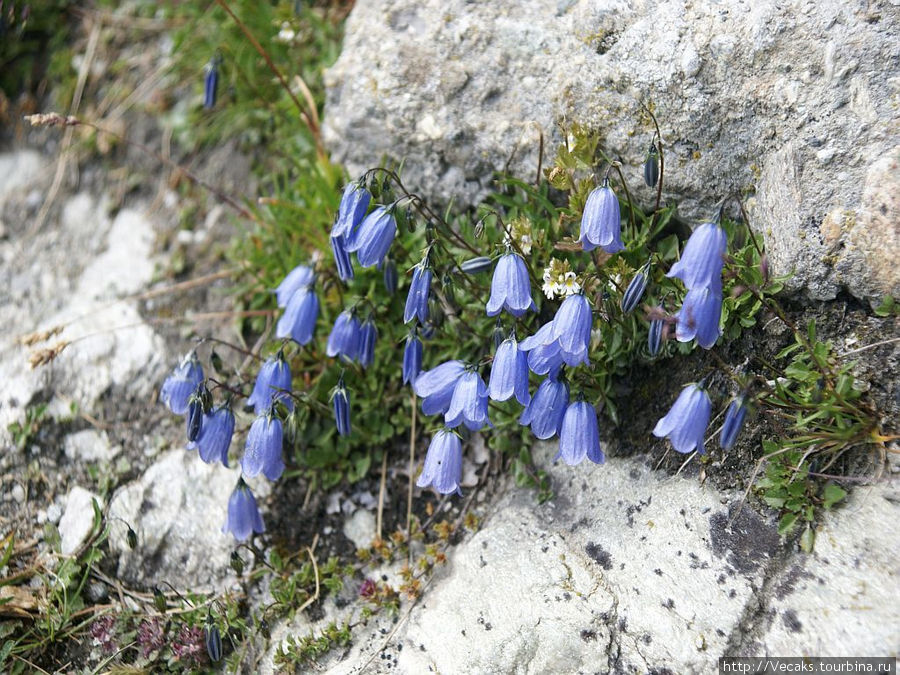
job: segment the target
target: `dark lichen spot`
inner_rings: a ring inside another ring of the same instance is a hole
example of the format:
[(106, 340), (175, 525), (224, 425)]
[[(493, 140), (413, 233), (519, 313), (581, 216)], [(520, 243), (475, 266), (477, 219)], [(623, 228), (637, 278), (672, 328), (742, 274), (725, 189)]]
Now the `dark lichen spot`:
[(654, 573), (658, 576), (663, 576), (663, 573), (661, 569), (660, 568), (656, 568), (655, 570), (654, 568)]
[(584, 629), (580, 632), (581, 639), (585, 642), (593, 641), (596, 640), (597, 636), (596, 632), (594, 630)]
[(781, 543), (775, 527), (769, 524), (749, 507), (738, 502), (734, 502), (727, 511), (718, 512), (709, 517), (711, 547), (717, 557), (726, 559), (730, 566), (743, 574), (750, 575), (756, 572), (762, 562), (770, 558), (777, 550)]
[(663, 607), (669, 609), (674, 609), (675, 605), (675, 603), (673, 599), (670, 598), (665, 601), (662, 604)]
[(782, 613), (782, 620), (785, 626), (793, 633), (801, 632), (803, 626), (794, 609), (788, 609)]
[(610, 570), (612, 567), (612, 562), (610, 554), (601, 547), (593, 542), (589, 542), (585, 549), (586, 553), (605, 570)]

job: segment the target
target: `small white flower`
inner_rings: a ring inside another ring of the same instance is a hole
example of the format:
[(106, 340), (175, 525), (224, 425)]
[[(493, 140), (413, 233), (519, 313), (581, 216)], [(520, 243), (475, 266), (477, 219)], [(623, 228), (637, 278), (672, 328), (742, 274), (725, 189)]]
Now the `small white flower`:
[(544, 283), (542, 287), (542, 290), (546, 297), (551, 300), (555, 298), (555, 284), (551, 283), (546, 277)]
[(522, 234), (519, 240), (519, 244), (521, 251), (524, 255), (530, 255), (532, 248), (532, 240), (531, 236), (527, 234)]
[(581, 286), (578, 282), (575, 272), (565, 272), (564, 278), (561, 285), (562, 289), (561, 294), (570, 295), (580, 292)]
[(293, 30), (288, 22), (283, 22), (280, 30), (276, 37), (277, 40), (284, 43), (289, 43), (293, 41), (296, 36), (295, 30)]

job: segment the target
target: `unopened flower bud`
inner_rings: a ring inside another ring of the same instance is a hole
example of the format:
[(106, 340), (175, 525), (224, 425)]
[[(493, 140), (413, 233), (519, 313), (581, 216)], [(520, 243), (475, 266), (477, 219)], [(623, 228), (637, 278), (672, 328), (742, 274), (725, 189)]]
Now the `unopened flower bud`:
[(630, 314), (638, 305), (646, 289), (648, 281), (648, 264), (638, 270), (637, 274), (633, 277), (626, 290), (621, 301), (621, 308), (624, 314)]
[(651, 188), (656, 187), (659, 177), (659, 156), (656, 144), (654, 140), (650, 145), (643, 167), (643, 174), (646, 185)]
[(464, 261), (460, 266), (462, 271), (467, 274), (476, 274), (490, 270), (492, 266), (492, 262), (490, 258), (486, 256), (480, 256)]
[(206, 649), (211, 661), (215, 663), (222, 659), (222, 647), (221, 636), (218, 627), (209, 619), (207, 624), (204, 629)]
[(137, 534), (133, 528), (129, 526), (127, 530), (126, 536), (126, 540), (127, 544), (132, 551), (137, 547), (138, 539)]
[(666, 320), (663, 318), (655, 318), (651, 320), (648, 337), (648, 347), (651, 357), (656, 357), (659, 353), (662, 345), (663, 337), (663, 330), (666, 325)]
[(398, 279), (398, 275), (397, 268), (392, 258), (387, 258), (384, 262), (383, 270), (384, 276), (384, 284), (386, 289), (390, 295), (394, 295), (397, 289)]
[(729, 450), (734, 444), (743, 426), (747, 411), (747, 403), (746, 396), (742, 394), (739, 397), (732, 401), (727, 410), (720, 437), (720, 441), (721, 447), (725, 450)]

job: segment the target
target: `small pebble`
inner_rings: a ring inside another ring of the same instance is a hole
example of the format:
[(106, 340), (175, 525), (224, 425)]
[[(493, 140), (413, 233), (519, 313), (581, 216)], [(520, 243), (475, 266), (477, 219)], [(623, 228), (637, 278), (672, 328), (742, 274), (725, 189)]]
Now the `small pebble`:
[(15, 484), (12, 489), (11, 493), (13, 500), (19, 503), (23, 503), (26, 497), (25, 490), (20, 484)]
[(46, 513), (46, 517), (48, 521), (54, 524), (58, 523), (62, 515), (62, 508), (57, 504), (55, 503), (50, 505), (47, 509)]

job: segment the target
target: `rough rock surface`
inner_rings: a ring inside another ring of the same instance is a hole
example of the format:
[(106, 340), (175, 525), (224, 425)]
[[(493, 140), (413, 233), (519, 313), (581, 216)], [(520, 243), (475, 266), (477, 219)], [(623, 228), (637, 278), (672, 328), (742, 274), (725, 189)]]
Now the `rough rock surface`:
[(818, 299), (833, 298), (842, 286), (860, 298), (900, 292), (900, 272), (894, 262), (900, 254), (897, 97), (900, 84), (899, 7), (891, 2), (727, 1), (682, 3), (577, 0), (505, 2), (359, 0), (349, 19), (342, 56), (329, 73), (325, 124), (326, 140), (336, 157), (357, 172), (376, 164), (384, 154), (403, 160), (409, 184), (427, 195), (469, 204), (485, 193), (494, 171), (508, 169), (531, 180), (538, 163), (538, 131), (544, 133), (546, 155), (561, 139), (559, 127), (577, 121), (599, 130), (606, 152), (623, 160), (636, 197), (649, 206), (652, 195), (642, 183), (639, 170), (653, 131), (640, 112), (640, 101), (653, 101), (666, 148), (666, 199), (678, 202), (680, 215), (694, 222), (709, 217), (713, 204), (726, 194), (756, 190), (749, 202), (751, 223), (765, 235), (775, 273), (796, 272), (791, 284)]

